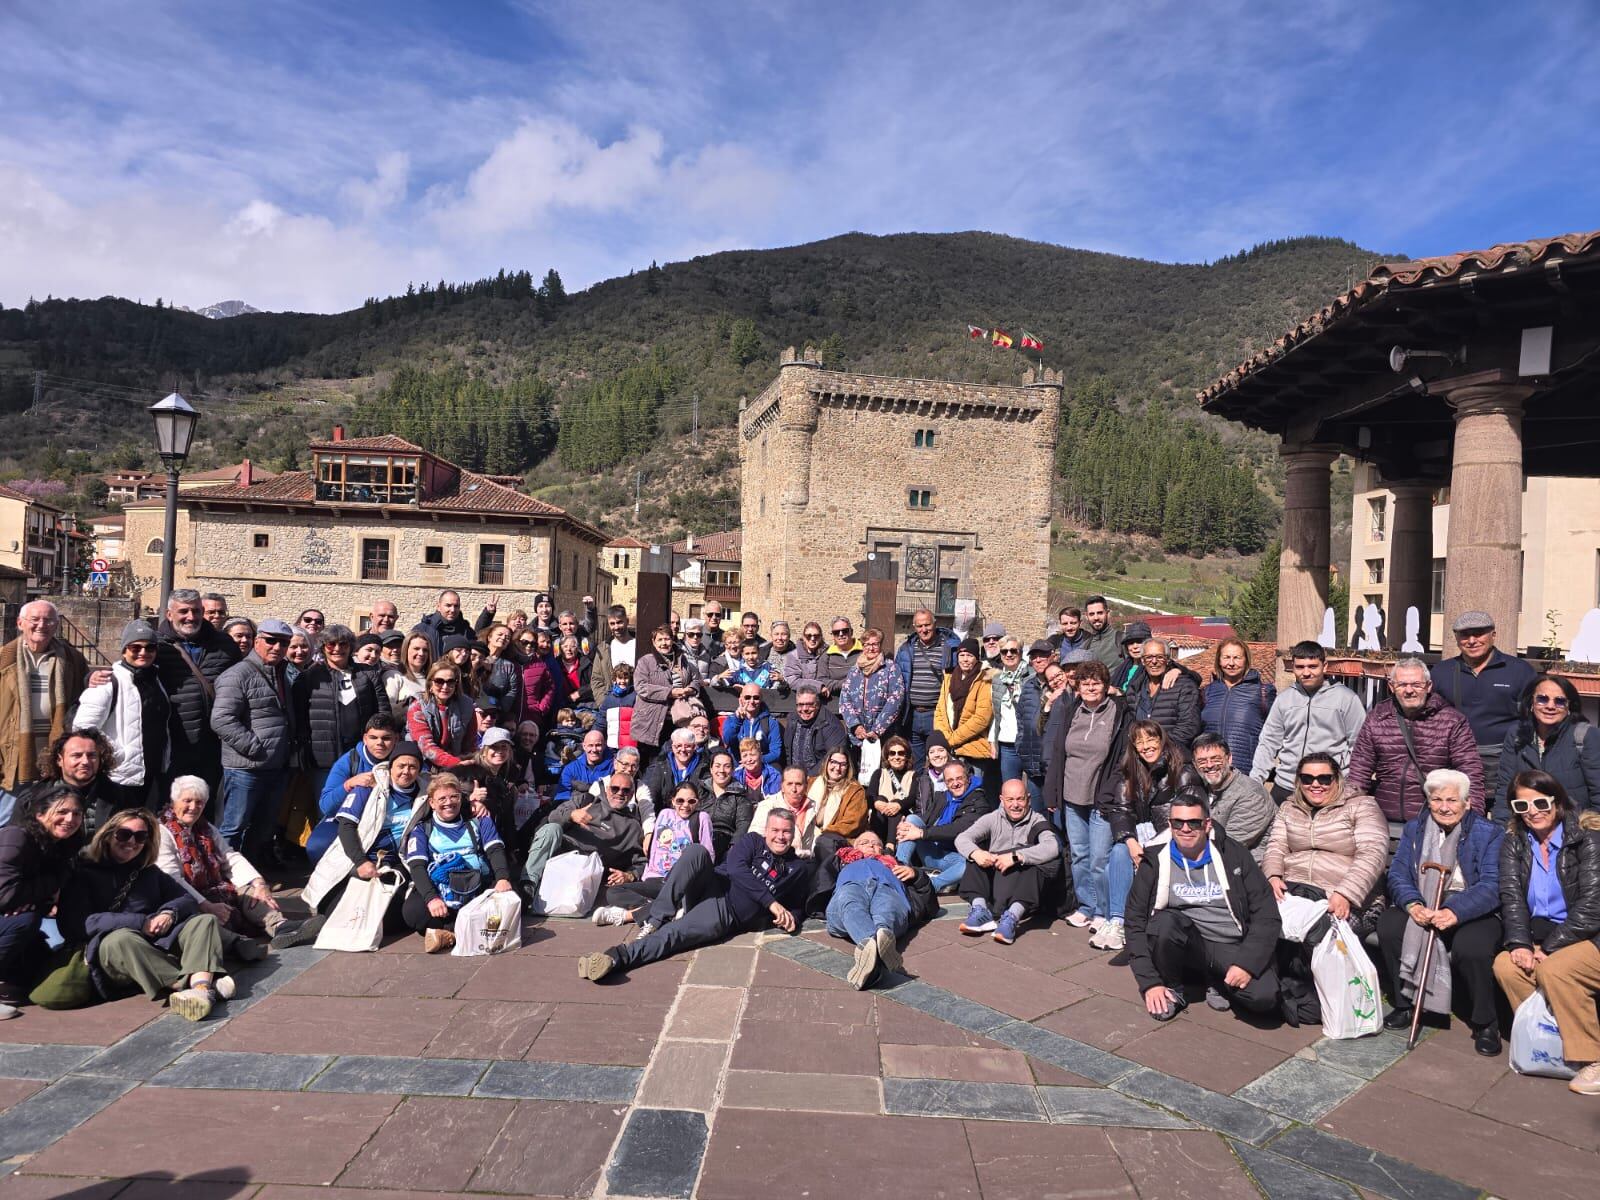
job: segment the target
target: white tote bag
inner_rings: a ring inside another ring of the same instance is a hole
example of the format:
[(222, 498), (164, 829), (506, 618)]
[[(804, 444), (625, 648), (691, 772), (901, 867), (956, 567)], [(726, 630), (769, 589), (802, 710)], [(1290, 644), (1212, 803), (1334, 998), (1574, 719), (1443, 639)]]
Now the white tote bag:
[(1382, 1022), (1376, 969), (1346, 921), (1334, 919), (1328, 933), (1314, 949), (1312, 955), (1312, 973), (1322, 1013), (1324, 1035), (1331, 1039), (1352, 1039), (1380, 1032)]
[(860, 749), (860, 763), (858, 771), (858, 782), (865, 786), (869, 783), (881, 765), (882, 747), (882, 740), (870, 739), (862, 742)]
[(353, 878), (346, 884), (344, 892), (316, 939), (315, 946), (319, 949), (353, 952), (368, 952), (376, 950), (382, 941), (385, 915), (394, 896), (405, 881), (400, 872), (393, 868), (380, 868), (371, 880)]
[(1304, 942), (1309, 932), (1328, 910), (1327, 899), (1314, 900), (1287, 892), (1278, 903), (1283, 939), (1295, 942)]
[(1542, 990), (1537, 990), (1517, 1008), (1512, 1026), (1510, 1061), (1515, 1073), (1571, 1080), (1577, 1071), (1565, 1061), (1559, 1028)]
[(521, 947), (521, 901), (515, 891), (497, 891), (490, 889), (461, 907), (456, 916), (454, 956), (472, 956), (497, 954)]
[(599, 854), (571, 851), (551, 858), (546, 866), (540, 885), (538, 896), (543, 914), (553, 916), (584, 916), (593, 906), (604, 878), (605, 870)]

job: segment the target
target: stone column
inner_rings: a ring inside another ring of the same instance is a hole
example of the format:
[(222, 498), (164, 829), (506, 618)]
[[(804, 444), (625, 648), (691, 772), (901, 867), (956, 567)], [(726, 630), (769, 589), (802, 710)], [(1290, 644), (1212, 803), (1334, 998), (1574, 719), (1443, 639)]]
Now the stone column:
[(1521, 603), (1521, 556), (1523, 488), (1522, 405), (1534, 388), (1514, 383), (1488, 382), (1457, 388), (1446, 393), (1456, 419), (1453, 455), (1443, 624), (1446, 631), (1463, 611), (1482, 610), (1495, 617), (1498, 647), (1515, 654), (1520, 643), (1518, 626)]
[(1277, 645), (1284, 650), (1299, 641), (1319, 637), (1328, 601), (1331, 532), (1330, 519), (1330, 467), (1338, 453), (1330, 447), (1289, 443), (1281, 447), (1286, 473), (1278, 610)]
[(1385, 483), (1393, 498), (1389, 537), (1389, 567), (1387, 624), (1385, 635), (1386, 648), (1398, 651), (1406, 639), (1406, 612), (1408, 607), (1416, 607), (1419, 617), (1419, 640), (1425, 648), (1428, 644), (1432, 595), (1432, 499), (1435, 486), (1420, 482)]

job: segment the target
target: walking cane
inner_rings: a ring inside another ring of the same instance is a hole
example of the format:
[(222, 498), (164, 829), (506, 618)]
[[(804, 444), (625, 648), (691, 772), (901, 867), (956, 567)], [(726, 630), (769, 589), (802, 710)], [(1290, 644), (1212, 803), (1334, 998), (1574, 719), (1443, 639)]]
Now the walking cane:
[[(1413, 1014), (1407, 1044), (1407, 1051), (1413, 1049), (1417, 1040), (1427, 987), (1431, 958), (1438, 935), (1437, 929), (1430, 925), (1422, 959), (1413, 1005)], [(1431, 910), (1437, 910), (1442, 902), (1444, 891), (1452, 870), (1441, 863), (1426, 860), (1421, 866), (1422, 875), (1431, 869), (1438, 873), (1438, 884)]]

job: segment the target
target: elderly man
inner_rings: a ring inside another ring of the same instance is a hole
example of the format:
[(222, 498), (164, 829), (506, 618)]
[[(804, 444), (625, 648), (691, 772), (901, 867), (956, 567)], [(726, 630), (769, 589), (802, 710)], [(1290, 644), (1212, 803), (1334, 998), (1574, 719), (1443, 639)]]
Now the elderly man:
[(810, 882), (810, 868), (793, 853), (794, 817), (785, 809), (770, 811), (762, 833), (747, 833), (735, 839), (723, 864), (714, 867), (711, 855), (697, 843), (686, 848), (668, 875), (665, 886), (651, 906), (636, 940), (603, 952), (587, 955), (579, 961), (579, 977), (597, 981), (617, 970), (628, 970), (744, 932), (773, 926), (792, 934), (799, 927)]
[(170, 733), (171, 758), (166, 783), (181, 775), (197, 775), (214, 788), (221, 776), (221, 744), (210, 723), (216, 684), (222, 673), (240, 660), (237, 645), (204, 619), (202, 595), (192, 589), (175, 589), (168, 598), (165, 616), (157, 630), (157, 674), (171, 704)]
[(369, 615), (368, 631), (381, 637), (384, 633), (396, 629), (399, 615), (397, 607), (392, 601), (378, 600), (371, 607)]
[(995, 806), (983, 788), (974, 784), (968, 764), (960, 760), (951, 760), (943, 770), (944, 794), (935, 796), (931, 825), (915, 813), (902, 818), (896, 829), (896, 857), (901, 863), (921, 865), (928, 873), (935, 891), (951, 890), (963, 879), (968, 859), (956, 846), (957, 838)]
[(96, 672), (92, 680), (84, 655), (57, 635), (60, 618), (54, 605), (45, 600), (35, 600), (21, 606), (16, 624), (20, 636), (0, 648), (0, 787), (11, 793), (45, 775), (49, 746), (72, 727), (80, 695), (89, 684), (110, 679), (109, 672)]
[(934, 613), (922, 606), (912, 614), (912, 636), (903, 641), (895, 655), (895, 665), (903, 679), (906, 697), (906, 728), (914, 765), (920, 767), (924, 761), (927, 739), (933, 731), (935, 711), (945, 675), (953, 664), (955, 649), (961, 641), (950, 631), (936, 627)]
[(207, 593), (202, 596), (202, 614), (205, 621), (220, 632), (230, 616), (226, 597), (219, 593)]
[(587, 791), (592, 784), (611, 772), (611, 761), (604, 731), (598, 728), (592, 728), (585, 733), (582, 739), (582, 753), (571, 761), (562, 769), (553, 800), (559, 804)]
[(1258, 864), (1264, 855), (1266, 838), (1278, 811), (1263, 784), (1234, 768), (1230, 751), (1226, 742), (1217, 734), (1205, 733), (1196, 738), (1192, 747), (1192, 763), (1205, 784), (1213, 822), (1233, 840), (1248, 848)]
[(1201, 698), (1198, 678), (1193, 672), (1172, 660), (1169, 643), (1153, 638), (1143, 642), (1140, 668), (1127, 689), (1137, 719), (1157, 721), (1172, 739), (1187, 750), (1201, 728)]
[(470, 644), (474, 634), (472, 623), (463, 617), (461, 601), (458, 592), (447, 589), (439, 593), (434, 612), (426, 615), (410, 632), (424, 636), (428, 640), (434, 660), (443, 656), (445, 638), (455, 636), (465, 638)]
[(1326, 681), (1326, 650), (1319, 643), (1307, 640), (1294, 645), (1290, 652), (1295, 684), (1278, 694), (1263, 725), (1250, 775), (1270, 787), (1274, 802), (1281, 805), (1293, 792), (1297, 768), (1304, 755), (1314, 752), (1330, 753), (1342, 768), (1348, 764), (1352, 748), (1367, 714), (1354, 690)]
[(1157, 1021), (1169, 1021), (1187, 1006), (1184, 988), (1186, 970), (1196, 969), (1206, 977), (1208, 1006), (1222, 1011), (1233, 1005), (1257, 1014), (1277, 1010), (1278, 986), (1273, 957), (1282, 926), (1272, 888), (1248, 851), (1213, 825), (1207, 801), (1197, 789), (1183, 789), (1172, 801), (1168, 828), (1150, 844), (1137, 871), (1126, 905), (1126, 936), (1131, 968), (1149, 1014)]
[(969, 901), (969, 913), (960, 926), (960, 932), (974, 936), (990, 933), (997, 944), (1010, 945), (1015, 941), (1019, 926), (1038, 910), (1048, 889), (1060, 883), (1063, 867), (1063, 844), (1045, 815), (1033, 811), (1025, 780), (1012, 778), (1001, 785), (998, 808), (979, 817), (955, 838), (955, 848), (967, 861), (960, 883), (960, 895)]
[(1428, 808), (1422, 785), (1430, 772), (1440, 769), (1461, 770), (1469, 779), (1472, 808), (1481, 813), (1486, 812), (1483, 765), (1472, 729), (1465, 715), (1434, 691), (1427, 665), (1420, 657), (1402, 657), (1390, 669), (1391, 699), (1373, 706), (1360, 729), (1351, 752), (1345, 782), (1347, 791), (1374, 796), (1393, 828), (1392, 835), (1397, 838), (1400, 827)]
[(251, 858), (263, 852), (270, 840), (300, 731), (295, 722), (295, 707), (286, 671), (286, 650), (296, 630), (280, 619), (262, 621), (249, 655), (223, 672), (217, 683), (210, 723), (222, 746), (221, 818), (217, 827), (227, 842)]
[(788, 763), (801, 767), (812, 777), (819, 775), (823, 764), (830, 752), (848, 744), (848, 734), (838, 715), (826, 709), (823, 704), (820, 689), (815, 683), (806, 683), (797, 688), (795, 696), (795, 713), (788, 730)]
[(551, 856), (569, 850), (598, 854), (606, 870), (605, 882), (613, 887), (639, 880), (645, 868), (643, 825), (636, 808), (634, 776), (618, 769), (607, 774), (602, 795), (594, 795), (586, 788), (554, 809), (532, 837), (523, 875), (532, 912), (540, 911), (537, 897), (542, 877)]
[(722, 716), (719, 733), (721, 741), (725, 746), (737, 748), (744, 739), (753, 739), (761, 744), (763, 765), (776, 767), (783, 757), (783, 736), (778, 719), (766, 706), (761, 688), (755, 683), (745, 683), (741, 685), (735, 710)]
[[(1464, 714), (1476, 739), (1483, 780), (1497, 781), (1499, 759), (1504, 738), (1518, 724), (1520, 698), (1538, 674), (1531, 665), (1497, 648), (1494, 620), (1486, 611), (1467, 611), (1458, 616), (1451, 626), (1460, 652), (1458, 656), (1442, 660), (1430, 669), (1434, 689), (1449, 703)], [(1475, 780), (1473, 794), (1480, 794)]]

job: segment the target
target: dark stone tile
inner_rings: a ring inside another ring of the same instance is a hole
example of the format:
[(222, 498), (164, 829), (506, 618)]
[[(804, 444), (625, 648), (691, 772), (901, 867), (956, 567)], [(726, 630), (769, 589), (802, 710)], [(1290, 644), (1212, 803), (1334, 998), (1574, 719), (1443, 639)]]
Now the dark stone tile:
[(325, 1056), (309, 1055), (214, 1052), (189, 1053), (150, 1080), (150, 1085), (157, 1087), (242, 1090), (299, 1091), (333, 1060)]
[(1037, 1091), (1030, 1085), (953, 1081), (937, 1079), (890, 1079), (883, 1080), (884, 1109), (890, 1114), (909, 1116), (936, 1116), (1038, 1122), (1045, 1119)]
[(1007, 1014), (966, 999), (939, 987), (917, 980), (910, 980), (891, 987), (876, 989), (876, 995), (918, 1010), (938, 1019), (976, 1033), (988, 1034), (1012, 1019)]
[(53, 1080), (72, 1070), (97, 1052), (92, 1047), (42, 1043), (29, 1045), (0, 1044), (0, 1077), (14, 1079)]
[(141, 1028), (80, 1065), (75, 1073), (141, 1082), (173, 1062), (192, 1047), (220, 1030), (219, 1015), (215, 1014), (203, 1022), (190, 1022), (174, 1015), (168, 1015)]
[(135, 1085), (126, 1081), (78, 1076), (68, 1076), (12, 1106), (0, 1121), (0, 1160), (36, 1153), (107, 1107)]
[(1113, 1129), (1107, 1135), (1140, 1196), (1170, 1200), (1260, 1200), (1259, 1190), (1221, 1137), (1207, 1131), (1178, 1132), (1147, 1130)]
[[(237, 989), (236, 997), (222, 1010), (225, 1015), (236, 1016), (246, 1012), (266, 998), (277, 993), (290, 984), (332, 952), (306, 946), (269, 954), (268, 958), (258, 963), (234, 966), (233, 973)], [(351, 955), (339, 955), (347, 960)]]
[[(779, 1120), (769, 1111), (723, 1109), (717, 1114), (696, 1195), (702, 1200), (859, 1200), (863, 1197), (937, 1197), (941, 1200), (980, 1200), (977, 1178), (962, 1126), (940, 1119), (803, 1112), (787, 1113)], [(799, 1160), (797, 1147), (810, 1148)], [(900, 1147), (904, 1153), (885, 1153)]]
[(1356, 1200), (1356, 1191), (1347, 1185), (1265, 1150), (1261, 1150), (1240, 1141), (1231, 1145), (1269, 1200)]
[(1405, 1055), (1405, 1038), (1386, 1033), (1361, 1038), (1333, 1040), (1323, 1038), (1312, 1044), (1311, 1048), (1318, 1062), (1364, 1079), (1373, 1079)]
[(1139, 1068), (1135, 1064), (1098, 1048), (1025, 1022), (1011, 1021), (991, 1031), (990, 1036), (996, 1041), (1023, 1051), (1033, 1057), (1098, 1083), (1109, 1084)]
[(446, 1059), (396, 1058), (368, 1056), (344, 1056), (335, 1060), (331, 1066), (311, 1084), (310, 1091), (401, 1095), (468, 1096), (489, 1064), (483, 1061)]
[(660, 1004), (643, 1004), (627, 1008), (614, 1005), (558, 1004), (525, 1056), (529, 1060), (584, 1063), (641, 1067), (647, 1064), (661, 1032), (668, 1007)]
[(408, 1099), (400, 1105), (339, 1178), (340, 1185), (384, 1189), (455, 1190), (464, 1189), (513, 1110), (513, 1102), (500, 1100), (424, 1098)]
[(474, 1095), (482, 1097), (611, 1103), (631, 1102), (643, 1072), (637, 1068), (585, 1065), (550, 1062), (494, 1062), (474, 1089)]
[(612, 1194), (627, 1196), (669, 1197), (689, 1197), (699, 1172), (708, 1137), (706, 1118), (702, 1113), (682, 1110), (640, 1108), (632, 1111), (607, 1169), (607, 1187)]
[(838, 981), (845, 981), (853, 962), (853, 956), (828, 946), (819, 945), (809, 939), (795, 938), (777, 942), (766, 943), (763, 948), (776, 950), (780, 946), (791, 948), (792, 952), (785, 955), (790, 960), (813, 971)]
[[(1270, 1144), (1271, 1152), (1311, 1167), (1318, 1171), (1395, 1200), (1476, 1200), (1480, 1189), (1460, 1184), (1405, 1161), (1310, 1127), (1296, 1126)], [(1408, 1121), (1393, 1121), (1404, 1137), (1415, 1140), (1416, 1135), (1408, 1132)], [(1525, 1155), (1508, 1156), (1514, 1165), (1526, 1162)], [(1415, 1112), (1419, 1106), (1409, 1103), (1402, 1111)], [(1503, 1145), (1496, 1145), (1494, 1152), (1503, 1154)]]
[(621, 1125), (625, 1109), (613, 1105), (525, 1101), (517, 1104), (483, 1159), (469, 1186), (476, 1192), (514, 1193), (553, 1197), (590, 1197), (599, 1185), (604, 1167)]
[(1364, 1086), (1362, 1080), (1317, 1062), (1296, 1057), (1287, 1059), (1277, 1067), (1235, 1091), (1236, 1098), (1303, 1123), (1313, 1123)]
[(984, 1200), (1039, 1200), (1043, 1197), (1074, 1197), (1101, 1200), (1136, 1200), (1133, 1186), (1103, 1131), (1088, 1128), (975, 1121), (964, 1126)]
[(1192, 1129), (1191, 1123), (1170, 1113), (1104, 1088), (1046, 1086), (1039, 1089), (1049, 1119), (1053, 1124), (1141, 1128), (1176, 1129)]
[(1208, 1090), (1149, 1069), (1141, 1069), (1110, 1085), (1118, 1091), (1158, 1104), (1206, 1127), (1255, 1144), (1260, 1144), (1284, 1128), (1289, 1123), (1282, 1118), (1240, 1100)]

